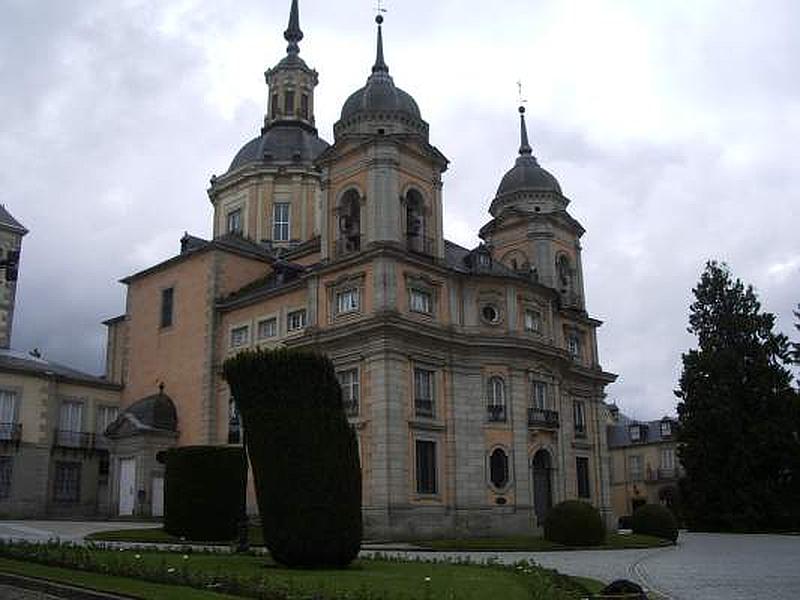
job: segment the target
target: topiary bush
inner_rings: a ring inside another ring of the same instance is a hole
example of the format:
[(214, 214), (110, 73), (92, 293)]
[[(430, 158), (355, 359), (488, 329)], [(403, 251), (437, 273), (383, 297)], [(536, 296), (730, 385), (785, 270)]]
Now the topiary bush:
[(599, 512), (591, 505), (585, 502), (574, 500), (569, 500), (560, 503), (552, 508), (547, 515), (544, 526), (544, 536), (547, 540), (570, 546), (589, 546), (602, 544), (605, 539), (605, 528)]
[(669, 540), (674, 543), (677, 539), (678, 535), (677, 521), (671, 511), (666, 507), (659, 504), (646, 504), (636, 509), (632, 515), (631, 524), (634, 533), (650, 535)]
[(345, 415), (340, 387), (331, 362), (322, 355), (301, 350), (279, 349), (243, 352), (225, 362), (223, 371), (240, 413), (255, 484), (265, 543), (274, 559), (284, 565), (297, 567), (346, 566), (358, 555), (362, 533), (361, 495), (361, 474), (356, 436)]
[(188, 446), (172, 449), (166, 452), (164, 529), (172, 535), (198, 541), (218, 541), (235, 539), (244, 499), (245, 473), (242, 448), (210, 446)]

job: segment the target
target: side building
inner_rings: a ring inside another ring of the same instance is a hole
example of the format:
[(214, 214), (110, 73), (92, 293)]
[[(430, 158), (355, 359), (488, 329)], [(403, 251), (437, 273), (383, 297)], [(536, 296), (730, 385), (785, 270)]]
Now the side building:
[(611, 495), (614, 514), (621, 518), (629, 517), (642, 504), (660, 503), (679, 513), (678, 481), (683, 472), (676, 455), (677, 444), (676, 439), (678, 420), (666, 416), (659, 420), (644, 422), (632, 420), (620, 414), (617, 408), (611, 404), (610, 412), (613, 422), (608, 427), (607, 435), (610, 459)]
[[(366, 534), (378, 538), (537, 532), (552, 504), (574, 497), (590, 501), (613, 524), (607, 467), (605, 386), (616, 378), (600, 367), (595, 330), (602, 324), (586, 312), (580, 239), (585, 230), (567, 211), (569, 202), (555, 177), (540, 166), (530, 147), (522, 108), (518, 156), (488, 204), (489, 219), (475, 248), (464, 248), (443, 238), (443, 181), (449, 160), (430, 142), (429, 126), (412, 96), (395, 85), (384, 56), (382, 18), (378, 18), (376, 57), (365, 84), (344, 101), (331, 145), (319, 137), (315, 124), (314, 93), (319, 75), (299, 57), (299, 4), (293, 0), (286, 32), (287, 55), (266, 73), (268, 99), (263, 129), (237, 153), (226, 173), (213, 178), (208, 194), (214, 209), (213, 240), (184, 236), (178, 255), (123, 280), (127, 287), (126, 313), (109, 322), (109, 377), (123, 385), (119, 430), (112, 453), (112, 504), (133, 514), (152, 515), (159, 504), (160, 472), (153, 455), (168, 445), (240, 443), (235, 405), (219, 372), (224, 359), (246, 348), (282, 346), (313, 349), (327, 354), (336, 366), (360, 449)], [(144, 401), (176, 417), (142, 429), (131, 426)]]

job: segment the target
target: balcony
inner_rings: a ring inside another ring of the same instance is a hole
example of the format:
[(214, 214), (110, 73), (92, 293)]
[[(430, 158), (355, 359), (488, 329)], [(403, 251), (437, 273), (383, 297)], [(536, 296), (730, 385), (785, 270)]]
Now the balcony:
[(432, 398), (415, 398), (415, 415), (419, 417), (427, 417), (429, 418), (434, 416), (434, 406)]
[(408, 235), (406, 239), (406, 246), (409, 251), (429, 255), (433, 255), (434, 251), (434, 242), (433, 238), (417, 235)]
[(359, 405), (357, 400), (352, 399), (350, 400), (343, 400), (343, 406), (347, 417), (357, 417), (359, 414)]
[(677, 472), (675, 468), (659, 468), (657, 469), (647, 468), (647, 481), (652, 482), (669, 481), (677, 478)]
[(13, 444), (17, 446), (20, 444), (22, 431), (22, 423), (4, 422), (0, 424), (0, 444), (4, 445), (9, 444)]
[(560, 425), (559, 420), (559, 415), (557, 411), (537, 408), (528, 408), (528, 425), (530, 428), (545, 429), (558, 429)]
[(91, 453), (103, 451), (107, 451), (108, 447), (108, 441), (103, 435), (98, 436), (94, 433), (56, 429), (54, 432), (53, 445), (53, 450), (57, 449), (64, 450), (74, 450), (81, 451), (85, 453)]
[(335, 256), (339, 257), (359, 252), (363, 246), (363, 236), (359, 235), (352, 235), (354, 236), (343, 237), (336, 240), (335, 252)]
[(490, 404), (487, 406), (488, 420), (490, 422), (505, 422), (507, 419), (506, 412), (506, 408), (504, 405)]

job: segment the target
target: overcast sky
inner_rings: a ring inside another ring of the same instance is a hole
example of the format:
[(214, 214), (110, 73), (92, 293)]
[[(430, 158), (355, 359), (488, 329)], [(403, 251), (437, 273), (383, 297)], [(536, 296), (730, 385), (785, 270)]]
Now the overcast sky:
[[(686, 329), (691, 292), (708, 258), (727, 261), (736, 275), (755, 286), (766, 309), (779, 315), (779, 329), (794, 334), (792, 310), (800, 300), (800, 148), (800, 3), (795, 1), (570, 1), (386, 0), (385, 57), (397, 85), (414, 95), (430, 128), (431, 141), (451, 160), (444, 187), (446, 238), (473, 247), (502, 174), (512, 166), (518, 149), (517, 80), (523, 81), (532, 143), (539, 162), (559, 179), (573, 214), (585, 227), (584, 264), (588, 312), (605, 322), (599, 333), (601, 365), (621, 377), (607, 391), (625, 412), (642, 419), (673, 413), (681, 353), (694, 344)], [(40, 348), (46, 357), (97, 373), (102, 372), (105, 332), (99, 321), (124, 312), (124, 287), (116, 280), (175, 254), (183, 231), (206, 237), (211, 233), (211, 209), (206, 193), (210, 175), (224, 173), (238, 148), (259, 132), (267, 96), (262, 73), (284, 56), (289, 0), (69, 0), (0, 0), (0, 201), (32, 232), (25, 238), (13, 343), (19, 349)], [(374, 58), (373, 0), (301, 0), (302, 57), (320, 73), (315, 113), (321, 136), (332, 142), (332, 127), (347, 96), (363, 85)]]

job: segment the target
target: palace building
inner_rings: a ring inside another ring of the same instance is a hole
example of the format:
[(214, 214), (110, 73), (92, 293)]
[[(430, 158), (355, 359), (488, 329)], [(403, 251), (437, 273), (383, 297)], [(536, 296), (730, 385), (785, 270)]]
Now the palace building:
[(520, 109), (520, 140), (507, 142), (510, 168), (487, 203), (488, 215), (477, 248), (464, 248), (443, 238), (443, 176), (449, 161), (431, 142), (429, 126), (414, 98), (395, 84), (384, 56), (381, 16), (377, 18), (377, 53), (365, 84), (344, 101), (331, 144), (318, 137), (314, 96), (319, 74), (300, 57), (301, 32), (297, 0), (292, 0), (285, 57), (265, 73), (268, 90), (265, 119), (259, 134), (240, 149), (224, 174), (212, 178), (208, 194), (214, 209), (213, 239), (184, 236), (176, 256), (122, 280), (127, 288), (126, 313), (108, 322), (107, 380), (121, 385), (121, 413), (106, 433), (112, 438), (110, 502), (117, 515), (157, 515), (161, 508), (163, 474), (155, 454), (173, 445), (239, 443), (238, 423), (230, 393), (220, 374), (224, 359), (246, 348), (283, 346), (313, 349), (327, 354), (337, 367), (348, 415), (360, 442), (366, 536), (374, 538), (535, 532), (553, 503), (578, 497), (594, 504), (612, 526), (604, 387), (616, 378), (600, 367), (595, 332), (601, 323), (586, 313), (580, 239), (585, 230), (568, 212), (569, 201), (555, 177), (538, 164), (527, 137), (524, 109)]

